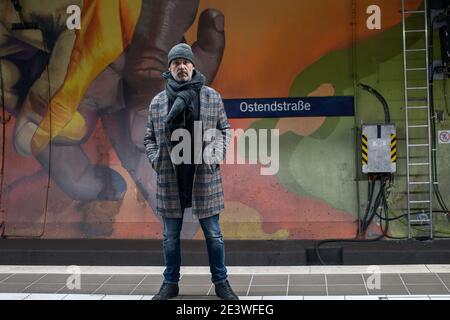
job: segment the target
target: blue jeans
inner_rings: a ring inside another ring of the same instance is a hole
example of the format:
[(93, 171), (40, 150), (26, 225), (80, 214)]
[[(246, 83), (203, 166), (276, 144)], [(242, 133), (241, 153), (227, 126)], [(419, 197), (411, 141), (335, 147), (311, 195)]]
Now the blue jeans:
[[(199, 220), (206, 240), (212, 282), (215, 284), (223, 282), (227, 279), (227, 270), (225, 266), (225, 256), (224, 243), (220, 228), (219, 219), (219, 215), (215, 215), (210, 217)], [(165, 283), (178, 283), (180, 276), (181, 257), (180, 242), (180, 236), (183, 220), (182, 218), (163, 218), (164, 225), (163, 242), (163, 251), (166, 268), (163, 274)]]

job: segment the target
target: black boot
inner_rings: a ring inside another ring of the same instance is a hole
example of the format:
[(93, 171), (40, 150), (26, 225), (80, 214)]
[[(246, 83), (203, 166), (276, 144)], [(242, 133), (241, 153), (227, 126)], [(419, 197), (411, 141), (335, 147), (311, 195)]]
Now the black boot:
[(179, 290), (178, 284), (176, 283), (163, 283), (159, 291), (152, 299), (153, 300), (167, 300), (175, 297), (178, 296)]
[(229, 280), (226, 281), (215, 285), (215, 291), (217, 296), (224, 300), (239, 300), (238, 296), (234, 293), (228, 281)]

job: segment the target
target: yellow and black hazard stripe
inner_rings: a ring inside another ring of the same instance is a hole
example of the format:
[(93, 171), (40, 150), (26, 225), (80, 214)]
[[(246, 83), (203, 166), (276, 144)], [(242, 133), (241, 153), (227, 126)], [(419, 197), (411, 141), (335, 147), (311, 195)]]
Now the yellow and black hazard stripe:
[(391, 159), (392, 163), (396, 163), (397, 153), (396, 155), (397, 145), (397, 138), (396, 134), (391, 134)]
[(362, 163), (363, 165), (367, 165), (368, 163), (368, 142), (367, 135), (363, 134), (362, 137)]

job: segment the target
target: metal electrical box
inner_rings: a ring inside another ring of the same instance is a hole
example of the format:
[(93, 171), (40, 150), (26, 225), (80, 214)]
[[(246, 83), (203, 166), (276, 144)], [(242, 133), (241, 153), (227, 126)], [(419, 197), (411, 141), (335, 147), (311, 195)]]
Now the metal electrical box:
[(397, 139), (395, 126), (390, 124), (371, 124), (362, 126), (361, 146), (362, 156), (362, 172), (366, 174), (369, 173), (396, 173), (397, 145)]

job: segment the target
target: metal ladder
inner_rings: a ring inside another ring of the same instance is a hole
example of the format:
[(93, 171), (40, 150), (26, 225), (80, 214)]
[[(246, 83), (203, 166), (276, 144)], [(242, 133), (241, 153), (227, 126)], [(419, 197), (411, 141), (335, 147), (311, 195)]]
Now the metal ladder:
[[(433, 187), (431, 152), (430, 110), (429, 69), (428, 32), (427, 0), (423, 1), (423, 9), (413, 10), (407, 9), (408, 0), (402, 0), (403, 51), (404, 67), (404, 98), (406, 146), (407, 207), (408, 229), (408, 239), (423, 237), (433, 238), (433, 211), (432, 207)], [(413, 234), (414, 227), (426, 234)]]

